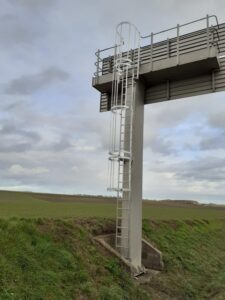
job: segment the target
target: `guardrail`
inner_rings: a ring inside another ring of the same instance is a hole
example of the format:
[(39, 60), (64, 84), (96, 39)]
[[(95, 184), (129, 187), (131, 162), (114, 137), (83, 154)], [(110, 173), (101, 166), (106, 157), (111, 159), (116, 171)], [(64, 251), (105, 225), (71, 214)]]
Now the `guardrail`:
[[(216, 45), (218, 49), (218, 52), (220, 52), (219, 45), (219, 35), (218, 31), (219, 27), (218, 19), (216, 15), (207, 15), (206, 17), (202, 18), (183, 24), (177, 24), (177, 26), (171, 28), (147, 35), (141, 37), (142, 40), (150, 39), (150, 44), (141, 47), (141, 60), (143, 58), (143, 63), (150, 62), (152, 65), (155, 60), (165, 59), (165, 57), (176, 56), (177, 58), (177, 64), (179, 64), (180, 56), (186, 50), (184, 46), (186, 36), (188, 41), (188, 39), (196, 35), (200, 35), (199, 32), (201, 32), (201, 47), (207, 48), (210, 54), (210, 48), (212, 45)], [(113, 71), (113, 60), (116, 49), (120, 45), (114, 45), (114, 46), (99, 50), (95, 53), (97, 60), (95, 63), (96, 68), (96, 72), (94, 74), (95, 77), (99, 77), (103, 74), (110, 73)], [(205, 20), (205, 27), (199, 31), (192, 32), (182, 35), (180, 34), (181, 28), (197, 23), (201, 22)], [(160, 42), (154, 43), (154, 37), (170, 32), (176, 30), (176, 34), (174, 38), (169, 38)], [(214, 19), (217, 25), (210, 25), (210, 20)], [(217, 36), (217, 42), (214, 37), (214, 32)], [(191, 48), (197, 47), (199, 43), (197, 43)], [(187, 43), (187, 47), (189, 47), (188, 42)]]

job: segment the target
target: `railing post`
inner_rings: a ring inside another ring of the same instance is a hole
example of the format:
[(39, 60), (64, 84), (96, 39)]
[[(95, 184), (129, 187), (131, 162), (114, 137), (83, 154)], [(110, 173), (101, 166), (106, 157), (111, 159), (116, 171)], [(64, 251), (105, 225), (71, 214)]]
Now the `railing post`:
[(215, 92), (216, 91), (215, 80), (215, 72), (213, 69), (212, 74), (212, 92)]
[(168, 37), (167, 39), (167, 56), (169, 59), (170, 55), (170, 41)]
[(210, 50), (209, 35), (209, 16), (207, 13), (206, 20), (206, 33), (207, 43), (208, 57), (210, 54)]
[(180, 44), (180, 26), (181, 25), (177, 24), (177, 65), (179, 65), (180, 60), (179, 55), (180, 57), (180, 48), (179, 50)]
[(100, 65), (99, 67), (100, 61), (100, 49), (98, 49), (97, 54), (97, 79), (99, 76), (99, 71)]
[(140, 45), (140, 38), (139, 36), (138, 49), (138, 56), (137, 60), (138, 58), (137, 72), (137, 79), (139, 77), (140, 65), (141, 64), (140, 57), (140, 50), (141, 52)]
[(151, 71), (153, 71), (153, 36), (154, 36), (153, 32), (151, 32)]

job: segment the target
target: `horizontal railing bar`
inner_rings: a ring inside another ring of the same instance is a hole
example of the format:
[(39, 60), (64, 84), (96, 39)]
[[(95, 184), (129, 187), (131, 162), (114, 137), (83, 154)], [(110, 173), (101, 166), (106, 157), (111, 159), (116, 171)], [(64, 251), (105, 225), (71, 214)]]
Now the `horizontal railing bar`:
[[(203, 18), (172, 27), (172, 28), (154, 33), (147, 36), (141, 36), (141, 38), (149, 37), (172, 30), (176, 30), (179, 28), (201, 21), (210, 19), (215, 18), (216, 24), (213, 22), (205, 28), (191, 32), (181, 35), (179, 33), (179, 55), (198, 50), (205, 48), (205, 42), (207, 47), (216, 46), (220, 54), (221, 58), (224, 58), (225, 46), (224, 48), (223, 42), (225, 39), (224, 31), (222, 29), (224, 28), (225, 24), (220, 24), (219, 26), (218, 20), (216, 15), (211, 15)], [(138, 55), (140, 55), (140, 64), (142, 65), (148, 63), (149, 61), (153, 63), (164, 59), (168, 57), (176, 57), (177, 55), (178, 42), (177, 37), (178, 36), (169, 38), (169, 49), (168, 46), (168, 40), (161, 41), (153, 43), (153, 40), (147, 45), (142, 46), (140, 49), (140, 54), (137, 54), (134, 49), (132, 53), (134, 62), (138, 59)], [(109, 57), (103, 58), (101, 53), (108, 50), (114, 49), (124, 44), (116, 44), (112, 46), (101, 50), (99, 49), (95, 54), (97, 57), (97, 62), (94, 63), (97, 69), (93, 76), (99, 77), (97, 76), (108, 74), (113, 72), (114, 65), (114, 55), (109, 53)], [(124, 52), (125, 57), (127, 52)]]
[[(205, 18), (202, 18), (189, 22), (179, 25), (179, 27), (182, 27), (187, 26), (191, 24), (195, 24), (194, 23), (202, 21), (207, 19), (207, 17), (204, 17)], [(169, 31), (177, 29), (177, 26), (164, 30), (154, 33), (153, 32), (153, 36), (155, 36)], [(216, 19), (217, 25), (219, 26), (218, 20), (216, 16), (217, 15), (212, 15), (208, 16), (208, 18), (210, 18), (215, 17)], [(149, 38), (150, 38), (152, 34), (148, 34), (150, 35), (142, 36), (141, 37), (142, 39)]]
[(119, 47), (123, 45), (124, 44), (119, 44), (117, 45), (116, 43), (116, 45), (106, 48), (98, 50), (95, 54), (97, 57), (99, 52), (100, 53), (108, 50), (115, 49), (117, 47)]

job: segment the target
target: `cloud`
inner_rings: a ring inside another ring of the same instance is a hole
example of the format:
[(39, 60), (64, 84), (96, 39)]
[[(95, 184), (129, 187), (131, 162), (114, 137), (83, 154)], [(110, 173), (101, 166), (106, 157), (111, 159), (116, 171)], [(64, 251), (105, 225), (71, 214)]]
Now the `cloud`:
[(13, 141), (9, 142), (8, 143), (7, 145), (3, 144), (0, 145), (0, 152), (11, 153), (25, 152), (26, 151), (30, 149), (31, 149), (31, 144), (27, 142), (11, 142)]
[(41, 37), (41, 32), (34, 23), (30, 24), (30, 26), (29, 27), (28, 20), (24, 19), (23, 16), (10, 13), (9, 13), (2, 16), (0, 16), (0, 36), (1, 46), (4, 47), (11, 47), (13, 46), (30, 44), (36, 39)]
[(14, 79), (7, 85), (4, 91), (6, 94), (15, 95), (28, 95), (33, 93), (41, 89), (46, 87), (51, 84), (58, 81), (64, 81), (68, 79), (70, 75), (66, 72), (56, 67), (51, 67), (39, 73), (30, 75), (22, 75), (20, 78)]
[(12, 165), (9, 169), (9, 174), (21, 176), (30, 176), (44, 174), (49, 172), (50, 171), (46, 168), (40, 167), (30, 168), (26, 168), (18, 164), (14, 164), (16, 165)]
[(225, 118), (224, 113), (225, 112), (221, 111), (215, 114), (213, 114), (209, 117), (208, 122), (209, 126), (216, 128), (218, 128), (225, 129)]
[(187, 162), (183, 164), (183, 168), (180, 167), (179, 170), (177, 169), (175, 176), (180, 179), (185, 180), (199, 181), (216, 182), (221, 180), (224, 181), (225, 179), (225, 159), (221, 158), (213, 157), (207, 156), (209, 157), (205, 157), (198, 160), (192, 160)]
[(195, 159), (178, 162), (178, 161), (173, 162), (169, 161), (165, 162), (159, 160), (152, 164), (150, 170), (160, 174), (161, 173), (166, 173), (171, 175), (171, 178), (174, 178), (175, 180), (189, 182), (203, 182), (201, 181), (212, 183), (210, 182), (225, 181), (225, 158), (220, 158), (212, 156), (207, 156), (199, 159)]
[(200, 146), (201, 150), (210, 150), (225, 149), (225, 129), (224, 131), (218, 134), (214, 134), (214, 136), (204, 138), (200, 143)]
[(16, 152), (16, 153), (20, 152), (24, 152), (32, 148), (34, 143), (38, 143), (41, 139), (40, 135), (36, 132), (32, 130), (23, 129), (21, 125), (12, 121), (3, 120), (1, 121), (0, 132), (0, 141), (1, 139), (0, 148), (0, 153), (9, 153)]
[(167, 156), (172, 154), (175, 155), (177, 150), (174, 148), (174, 144), (169, 140), (162, 136), (158, 135), (154, 135), (150, 141), (148, 141), (148, 145), (145, 145), (151, 148), (150, 149), (154, 152), (162, 154)]
[(50, 149), (53, 151), (63, 151), (72, 147), (72, 144), (70, 138), (63, 135), (59, 137), (58, 141), (57, 141), (50, 146)]
[(25, 103), (25, 101), (21, 100), (17, 101), (13, 101), (12, 103), (8, 104), (5, 105), (3, 109), (5, 110), (3, 111), (10, 111), (15, 110), (20, 107), (24, 105)]
[[(94, 63), (95, 59), (94, 52), (99, 48), (104, 48), (114, 43), (114, 28), (117, 23), (125, 19), (135, 23), (144, 35), (152, 31), (156, 32), (199, 17), (195, 1), (190, 1), (185, 4), (177, 0), (169, 0), (162, 8), (161, 1), (131, 0), (109, 2), (101, 0), (97, 1), (27, 0), (3, 0), (1, 4), (0, 21), (1, 63), (0, 86), (2, 91), (0, 105), (0, 186), (10, 188), (66, 193), (74, 193), (107, 194), (107, 171), (109, 114), (99, 114), (99, 93), (91, 87), (91, 77), (95, 70)], [(224, 95), (217, 93), (206, 96), (154, 104), (145, 107), (144, 191), (147, 198), (173, 197), (194, 198), (212, 200), (216, 197), (222, 198), (225, 189), (222, 177), (224, 173), (224, 112), (225, 108)], [(223, 22), (224, 1), (218, 0), (216, 4), (212, 1), (204, 6), (202, 0), (197, 5), (203, 7), (202, 14), (218, 12)], [(158, 22), (159, 16), (164, 22)]]
[(39, 1), (33, 0), (9, 0), (12, 5), (17, 7), (20, 6), (24, 8), (31, 9), (31, 10), (42, 9), (46, 9), (48, 7), (53, 5), (56, 1), (54, 0), (37, 0)]

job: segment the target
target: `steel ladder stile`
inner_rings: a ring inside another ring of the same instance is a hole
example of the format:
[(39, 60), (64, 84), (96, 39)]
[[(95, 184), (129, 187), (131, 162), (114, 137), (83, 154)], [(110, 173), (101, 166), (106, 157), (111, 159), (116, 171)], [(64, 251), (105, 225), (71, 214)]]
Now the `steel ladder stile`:
[[(135, 79), (138, 79), (139, 71), (139, 61), (134, 60), (133, 52), (131, 51), (132, 47), (140, 50), (140, 33), (136, 30), (131, 23), (125, 22), (118, 25), (117, 32), (117, 39), (116, 44), (114, 56), (113, 71), (112, 94), (112, 103), (111, 107), (112, 117), (111, 142), (110, 157), (110, 185), (109, 190), (116, 191), (117, 195), (116, 224), (116, 235), (115, 242), (117, 251), (121, 253), (125, 258), (129, 259), (129, 237), (130, 215), (131, 185), (131, 173), (132, 151), (132, 137), (133, 115), (134, 96), (133, 93), (135, 83)], [(128, 37), (127, 41), (128, 51), (125, 52), (122, 46), (125, 43), (123, 39), (124, 27), (127, 27)], [(137, 46), (130, 43), (132, 29), (134, 29), (135, 35), (135, 41), (138, 41)]]

